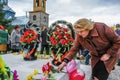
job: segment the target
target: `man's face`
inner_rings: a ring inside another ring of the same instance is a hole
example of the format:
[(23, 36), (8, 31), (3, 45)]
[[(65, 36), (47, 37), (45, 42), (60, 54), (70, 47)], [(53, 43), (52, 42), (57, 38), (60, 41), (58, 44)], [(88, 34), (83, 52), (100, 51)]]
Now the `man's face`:
[(75, 29), (75, 31), (78, 35), (83, 37), (83, 38), (87, 37), (88, 33), (89, 35), (89, 30), (84, 29), (80, 29), (79, 28)]

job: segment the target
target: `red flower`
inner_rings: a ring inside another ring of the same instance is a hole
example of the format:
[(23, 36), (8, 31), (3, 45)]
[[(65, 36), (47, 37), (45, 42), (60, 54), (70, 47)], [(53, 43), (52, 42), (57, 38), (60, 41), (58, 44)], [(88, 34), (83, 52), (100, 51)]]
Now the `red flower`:
[(58, 35), (61, 33), (57, 31), (56, 30), (55, 34)]
[(66, 33), (68, 30), (68, 28), (63, 28), (63, 29)]
[(46, 74), (48, 74), (51, 70), (51, 66), (49, 62), (48, 63), (42, 66), (42, 72)]
[(51, 38), (50, 36), (50, 41), (52, 41), (56, 39), (52, 36)]
[(65, 39), (61, 39), (60, 42), (60, 43), (64, 45), (65, 43)]
[(65, 40), (65, 44), (68, 45), (69, 41), (70, 40)]
[(69, 37), (71, 35), (67, 33), (64, 34), (65, 37)]
[(26, 42), (26, 40), (23, 35), (20, 39), (21, 42)]
[(62, 35), (58, 35), (58, 38), (61, 39), (62, 37)]
[(57, 45), (57, 40), (53, 40), (52, 43), (53, 45)]

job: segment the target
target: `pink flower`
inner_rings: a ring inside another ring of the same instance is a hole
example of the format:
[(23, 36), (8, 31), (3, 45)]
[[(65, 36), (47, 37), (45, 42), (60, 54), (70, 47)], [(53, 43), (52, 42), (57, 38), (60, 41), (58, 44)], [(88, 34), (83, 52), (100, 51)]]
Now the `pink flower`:
[(40, 79), (43, 80), (47, 80), (45, 76), (44, 76)]

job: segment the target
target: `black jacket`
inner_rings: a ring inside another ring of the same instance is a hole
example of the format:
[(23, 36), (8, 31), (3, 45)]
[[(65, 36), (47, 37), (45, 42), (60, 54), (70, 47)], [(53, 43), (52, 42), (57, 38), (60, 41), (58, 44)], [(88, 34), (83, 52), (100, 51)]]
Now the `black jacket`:
[(49, 38), (47, 34), (47, 30), (45, 29), (46, 30), (42, 31), (41, 35), (42, 41), (42, 45), (48, 45), (47, 40), (48, 42), (48, 38)]

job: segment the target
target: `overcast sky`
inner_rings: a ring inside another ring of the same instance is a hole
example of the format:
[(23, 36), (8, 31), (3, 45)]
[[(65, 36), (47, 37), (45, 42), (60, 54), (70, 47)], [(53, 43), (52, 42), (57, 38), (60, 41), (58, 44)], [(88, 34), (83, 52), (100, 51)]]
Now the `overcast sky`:
[[(49, 19), (50, 23), (48, 24), (50, 24), (57, 20), (67, 20), (69, 22), (73, 23), (79, 19), (82, 18), (86, 18), (91, 19), (96, 22), (103, 22), (110, 26), (116, 24), (116, 23), (120, 23), (120, 0), (47, 0), (47, 4), (46, 11), (49, 15)], [(25, 16), (25, 12), (28, 11), (32, 11), (33, 9), (33, 0), (9, 0), (9, 6), (16, 12), (16, 16)]]

